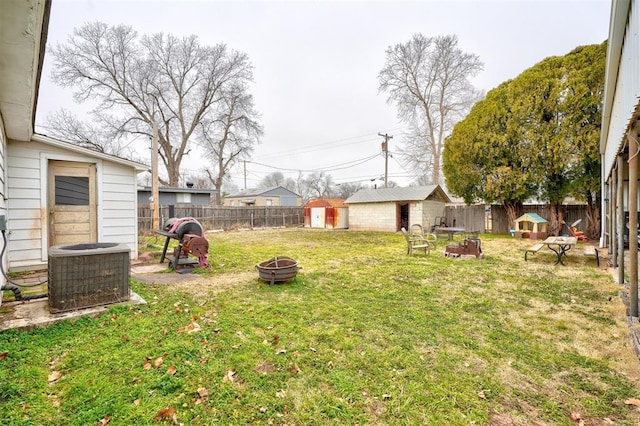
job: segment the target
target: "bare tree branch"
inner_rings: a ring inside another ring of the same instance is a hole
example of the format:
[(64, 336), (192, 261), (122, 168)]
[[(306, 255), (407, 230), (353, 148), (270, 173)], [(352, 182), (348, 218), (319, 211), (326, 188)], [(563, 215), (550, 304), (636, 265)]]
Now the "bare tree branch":
[(252, 66), (246, 54), (230, 50), (223, 44), (201, 47), (196, 36), (180, 38), (160, 33), (141, 37), (129, 26), (113, 26), (94, 21), (76, 29), (65, 44), (59, 44), (51, 51), (54, 59), (53, 81), (63, 87), (72, 87), (75, 100), (82, 102), (93, 98), (98, 104), (93, 112), (96, 116), (108, 112), (112, 119), (108, 126), (118, 129), (118, 136), (150, 134), (154, 120), (158, 126), (160, 157), (166, 169), (169, 185), (177, 187), (183, 158), (189, 151), (189, 144), (199, 124), (207, 120), (213, 121), (219, 113), (220, 104), (224, 104), (231, 87), (236, 85), (245, 86), (252, 81)]
[(411, 125), (412, 130), (405, 135), (404, 142), (406, 146), (403, 152), (403, 163), (414, 171), (421, 182), (426, 175), (430, 183), (441, 183), (441, 160), (445, 137), (451, 132), (455, 123), (461, 119), (481, 96), (480, 92), (473, 88), (469, 80), (484, 68), (477, 55), (463, 53), (458, 47), (457, 37), (452, 35), (429, 38), (416, 33), (410, 41), (390, 47), (386, 51), (386, 62), (379, 74), (379, 90), (388, 94), (387, 101), (395, 105), (400, 119)]

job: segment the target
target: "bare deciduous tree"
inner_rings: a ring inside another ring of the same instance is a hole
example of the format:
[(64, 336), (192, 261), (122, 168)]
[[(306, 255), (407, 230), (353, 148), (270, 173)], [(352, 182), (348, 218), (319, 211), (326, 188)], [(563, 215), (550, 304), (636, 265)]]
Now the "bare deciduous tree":
[(109, 129), (104, 125), (99, 127), (95, 123), (83, 121), (69, 111), (63, 108), (58, 111), (47, 116), (47, 135), (56, 138), (79, 145), (86, 148), (124, 158), (136, 159), (137, 154), (131, 149), (131, 144), (117, 137), (113, 129)]
[(225, 100), (230, 85), (242, 85), (252, 80), (252, 67), (246, 54), (230, 50), (222, 43), (212, 47), (200, 45), (196, 36), (180, 38), (160, 33), (139, 38), (131, 27), (122, 25), (114, 26), (94, 21), (76, 29), (65, 44), (58, 44), (51, 52), (54, 59), (52, 78), (59, 86), (72, 88), (75, 100), (82, 102), (91, 99), (98, 101), (94, 114), (104, 113), (100, 122), (117, 130), (118, 135), (145, 135), (145, 145), (152, 136), (152, 125), (155, 120), (158, 126), (159, 154), (169, 178), (163, 183), (174, 187), (178, 184), (183, 156), (189, 152), (189, 143), (199, 123), (215, 113), (218, 105)]
[(286, 178), (282, 172), (274, 172), (267, 175), (260, 181), (259, 186), (261, 188), (265, 188), (276, 187), (280, 186), (285, 188), (293, 192), (297, 193), (298, 187), (295, 180), (292, 178)]
[(316, 198), (330, 197), (333, 192), (333, 180), (332, 176), (322, 171), (318, 172), (314, 172), (309, 174), (304, 180), (307, 191), (306, 191), (309, 198), (318, 197)]
[(263, 177), (258, 186), (261, 188), (266, 188), (279, 186), (283, 186), (285, 181), (285, 175), (281, 172), (273, 172)]
[(205, 154), (213, 164), (212, 170), (207, 169), (207, 173), (218, 192), (216, 202), (221, 205), (221, 191), (223, 182), (228, 175), (228, 171), (239, 161), (249, 157), (263, 132), (255, 109), (252, 95), (248, 93), (247, 87), (243, 84), (238, 84), (231, 87), (218, 105), (216, 115), (206, 117), (201, 124), (198, 133), (200, 137), (200, 144), (205, 149)]
[(445, 137), (449, 134), (457, 121), (464, 117), (472, 105), (480, 98), (480, 94), (471, 84), (469, 79), (483, 69), (483, 64), (476, 55), (462, 52), (458, 47), (458, 39), (454, 35), (427, 37), (421, 34), (415, 34), (410, 41), (387, 48), (385, 65), (379, 74), (379, 90), (388, 94), (388, 102), (396, 105), (399, 118), (412, 126), (405, 139), (406, 146), (402, 156), (403, 163), (417, 174), (429, 176), (431, 183), (438, 184), (441, 179), (441, 160)]

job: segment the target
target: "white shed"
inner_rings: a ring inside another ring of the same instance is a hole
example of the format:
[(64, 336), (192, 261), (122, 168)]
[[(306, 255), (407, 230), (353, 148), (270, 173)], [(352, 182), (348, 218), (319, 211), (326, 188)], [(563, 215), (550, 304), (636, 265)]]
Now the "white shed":
[(345, 201), (349, 208), (349, 228), (353, 230), (370, 230), (396, 232), (403, 227), (407, 229), (413, 224), (420, 224), (426, 229), (434, 225), (436, 218), (445, 216), (445, 204), (451, 201), (440, 185), (423, 186), (403, 188), (399, 187), (391, 188), (367, 189), (358, 191)]
[(49, 247), (55, 245), (89, 242), (120, 243), (129, 246), (132, 259), (137, 257), (137, 174), (147, 169), (145, 165), (87, 149), (41, 135), (34, 134), (29, 142), (9, 141), (7, 161), (8, 214), (7, 218), (9, 266), (13, 271), (46, 267)]

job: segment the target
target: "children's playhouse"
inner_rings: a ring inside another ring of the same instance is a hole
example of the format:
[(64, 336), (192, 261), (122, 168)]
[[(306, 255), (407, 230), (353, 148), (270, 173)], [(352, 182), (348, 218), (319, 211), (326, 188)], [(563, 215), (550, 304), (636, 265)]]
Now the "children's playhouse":
[(540, 239), (546, 239), (548, 235), (547, 232), (547, 227), (548, 221), (535, 213), (526, 213), (515, 220), (515, 237), (521, 238)]

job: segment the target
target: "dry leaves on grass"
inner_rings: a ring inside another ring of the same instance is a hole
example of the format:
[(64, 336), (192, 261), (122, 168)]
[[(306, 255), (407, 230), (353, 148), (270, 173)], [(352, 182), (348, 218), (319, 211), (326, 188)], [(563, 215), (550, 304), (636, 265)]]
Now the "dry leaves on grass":
[(223, 382), (228, 382), (233, 383), (236, 379), (236, 371), (232, 370), (228, 370), (224, 377), (223, 378)]
[(195, 405), (199, 405), (203, 403), (203, 400), (207, 399), (209, 395), (209, 393), (207, 389), (203, 387), (197, 389), (197, 393), (199, 397), (195, 399), (194, 403)]
[(189, 334), (195, 333), (201, 331), (201, 328), (197, 322), (193, 321), (189, 325), (181, 327), (178, 329), (178, 333), (185, 333), (185, 332)]
[(274, 364), (265, 362), (262, 362), (258, 364), (254, 370), (254, 371), (258, 373), (265, 374), (273, 373), (276, 369), (276, 368)]
[(168, 420), (172, 421), (173, 424), (178, 424), (176, 415), (175, 410), (172, 406), (168, 406), (168, 407), (162, 409), (154, 416), (154, 420), (159, 421)]
[(296, 375), (300, 373), (301, 371), (297, 363), (294, 363), (292, 369), (291, 367), (290, 371), (292, 375)]
[(110, 418), (109, 416), (105, 416), (98, 422), (98, 426), (104, 426), (110, 423)]
[(630, 399), (625, 400), (625, 404), (630, 405), (632, 405), (640, 407), (640, 399), (632, 398), (628, 398)]
[(53, 371), (49, 374), (48, 378), (48, 382), (50, 385), (55, 383), (60, 379), (62, 378), (62, 373), (58, 371)]
[(584, 420), (582, 417), (581, 413), (577, 412), (572, 412), (570, 416), (573, 421), (579, 426), (584, 426)]
[(8, 352), (2, 352), (4, 353), (0, 353), (0, 360), (6, 358), (8, 356)]
[(158, 369), (163, 365), (164, 361), (164, 359), (168, 354), (164, 353), (166, 354), (164, 354), (153, 359), (153, 363), (151, 357), (145, 357), (143, 367), (144, 370), (148, 370), (154, 367)]

